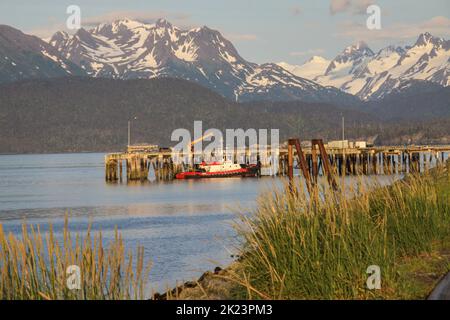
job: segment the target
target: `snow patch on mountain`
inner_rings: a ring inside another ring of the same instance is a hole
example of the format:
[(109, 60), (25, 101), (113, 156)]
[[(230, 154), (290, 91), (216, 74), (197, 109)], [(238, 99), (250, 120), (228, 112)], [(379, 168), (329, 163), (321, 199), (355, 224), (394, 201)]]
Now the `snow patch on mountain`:
[(302, 65), (294, 65), (284, 62), (277, 63), (278, 65), (295, 75), (299, 77), (302, 77), (310, 80), (314, 80), (317, 76), (324, 74), (331, 61), (319, 56), (314, 56)]
[[(385, 61), (388, 61), (387, 65), (393, 65), (390, 68), (386, 67), (385, 70), (377, 69), (378, 66), (371, 66), (368, 82), (370, 84), (358, 93), (363, 99), (369, 99), (380, 98), (387, 95), (394, 89), (399, 87), (404, 83), (411, 80), (424, 80), (433, 82), (447, 87), (450, 83), (450, 57), (449, 42), (441, 38), (433, 37), (430, 33), (421, 34), (413, 47), (391, 49), (385, 56)], [(377, 56), (379, 60), (385, 52), (382, 49)]]
[(298, 76), (313, 80), (324, 86), (332, 86), (340, 89), (345, 92), (355, 95), (365, 100), (382, 98), (411, 80), (421, 80), (430, 81), (445, 86), (450, 85), (450, 41), (435, 37), (428, 33), (424, 33), (419, 36), (415, 44), (408, 47), (389, 46), (375, 53), (362, 41), (346, 48), (324, 68), (322, 64), (326, 62), (316, 59), (312, 59), (299, 66), (280, 63), (279, 65)]
[(107, 24), (102, 24), (90, 30), (81, 29), (72, 36), (58, 31), (49, 41), (62, 55), (79, 66), (92, 76), (124, 79), (166, 77), (175, 77), (193, 81), (212, 89), (226, 97), (240, 101), (259, 99), (292, 100), (299, 99), (310, 101), (335, 102), (341, 98), (346, 102), (357, 101), (353, 98), (333, 88), (327, 88), (289, 72), (277, 65), (269, 63), (260, 65), (246, 61), (239, 54), (231, 42), (224, 38), (220, 33), (205, 26), (188, 30), (182, 30), (174, 26), (164, 19), (160, 19), (153, 24), (148, 24), (126, 19)]

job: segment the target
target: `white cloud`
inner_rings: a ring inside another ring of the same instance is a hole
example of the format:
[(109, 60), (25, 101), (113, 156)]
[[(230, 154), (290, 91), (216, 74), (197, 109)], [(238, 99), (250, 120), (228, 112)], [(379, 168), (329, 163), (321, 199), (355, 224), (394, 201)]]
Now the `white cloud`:
[(290, 52), (289, 55), (292, 56), (302, 56), (315, 55), (322, 54), (326, 51), (323, 49), (317, 48), (319, 49), (311, 49), (304, 51), (298, 51)]
[(330, 3), (330, 13), (334, 15), (338, 13), (349, 12), (353, 14), (366, 14), (367, 7), (368, 7), (373, 4), (375, 4), (375, 0), (331, 0)]
[(388, 26), (384, 26), (379, 30), (369, 30), (364, 23), (346, 22), (342, 23), (338, 28), (339, 30), (335, 35), (342, 37), (348, 37), (354, 40), (359, 40), (363, 39), (367, 41), (372, 40), (376, 41), (383, 40), (395, 40), (400, 41), (415, 38), (421, 33), (428, 32), (436, 36), (446, 37), (450, 36), (450, 19), (443, 16), (437, 16), (427, 20), (416, 24), (410, 23), (396, 23)]
[(367, 8), (371, 5), (375, 4), (377, 2), (374, 0), (353, 0), (352, 3), (353, 7), (352, 9), (354, 14), (363, 14), (363, 15), (367, 14)]
[(425, 21), (422, 25), (422, 27), (427, 28), (433, 28), (431, 29), (438, 28), (446, 28), (444, 29), (450, 28), (450, 19), (446, 17), (442, 16), (436, 16), (427, 21)]
[[(164, 18), (176, 26), (182, 29), (190, 29), (199, 25), (191, 23), (190, 15), (179, 13), (173, 13), (162, 11), (141, 12), (135, 11), (111, 11), (98, 16), (84, 17), (82, 15), (81, 24), (84, 29), (89, 29), (103, 23), (110, 23), (114, 21), (127, 18), (127, 19), (136, 20), (145, 23), (152, 23), (160, 18)], [(65, 31), (72, 34), (74, 31), (66, 29), (65, 22), (57, 22), (53, 20), (53, 22), (44, 27), (35, 28), (26, 32), (27, 33), (35, 35), (44, 39), (49, 38), (57, 31)], [(257, 35), (242, 33), (229, 33), (224, 36), (231, 41), (235, 42), (254, 41), (258, 39)]]
[(190, 15), (182, 13), (172, 13), (164, 11), (113, 11), (100, 15), (91, 17), (83, 18), (82, 16), (82, 26), (87, 27), (95, 26), (101, 23), (109, 23), (118, 20), (126, 18), (139, 21), (145, 23), (151, 23), (155, 22), (158, 18), (164, 18), (176, 25), (182, 27), (187, 26), (185, 25), (192, 26), (188, 22), (190, 18)]
[[(183, 29), (189, 29), (195, 26), (197, 26), (190, 21), (190, 15), (182, 13), (159, 11), (112, 11), (96, 16), (85, 17), (82, 12), (81, 21), (82, 28), (88, 29), (102, 23), (109, 23), (117, 20), (126, 18), (139, 21), (145, 23), (151, 23), (160, 18), (164, 18), (166, 19), (175, 25)], [(52, 18), (52, 22), (45, 26), (35, 28), (26, 32), (43, 38), (49, 37), (56, 32), (63, 30), (72, 34), (71, 30), (66, 29), (65, 21), (56, 21)]]
[(224, 37), (231, 41), (254, 41), (258, 39), (258, 38), (256, 35), (252, 34), (225, 34)]
[(330, 10), (331, 14), (337, 14), (335, 13), (343, 12), (349, 9), (351, 4), (350, 1), (351, 0), (331, 0), (330, 5)]

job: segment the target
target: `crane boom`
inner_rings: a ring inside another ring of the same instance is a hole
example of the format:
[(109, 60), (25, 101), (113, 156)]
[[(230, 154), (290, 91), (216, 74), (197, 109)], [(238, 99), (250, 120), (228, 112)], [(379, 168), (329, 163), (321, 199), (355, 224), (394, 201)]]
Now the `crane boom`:
[(191, 142), (190, 145), (191, 147), (199, 142), (203, 141), (206, 138), (213, 135), (213, 133), (211, 132)]

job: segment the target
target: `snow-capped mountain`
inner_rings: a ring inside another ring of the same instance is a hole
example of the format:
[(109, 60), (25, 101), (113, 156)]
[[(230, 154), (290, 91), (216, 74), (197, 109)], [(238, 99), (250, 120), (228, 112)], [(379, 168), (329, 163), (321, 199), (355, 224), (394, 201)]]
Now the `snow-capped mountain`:
[(357, 95), (365, 99), (369, 98), (372, 99), (381, 98), (392, 92), (393, 89), (401, 87), (403, 83), (413, 80), (422, 80), (434, 82), (442, 86), (446, 86), (450, 85), (450, 41), (435, 37), (428, 33), (420, 35), (413, 47), (399, 48), (395, 50), (390, 50), (383, 49), (377, 55), (367, 66), (371, 76), (367, 77), (367, 82)]
[(344, 91), (356, 95), (359, 91), (358, 85), (361, 85), (361, 80), (357, 83), (352, 83), (353, 79), (358, 79), (358, 80), (366, 75), (368, 71), (366, 67), (368, 63), (374, 55), (372, 51), (365, 42), (361, 41), (354, 45), (347, 47), (344, 51), (331, 61), (324, 74), (315, 78), (315, 81), (339, 88)]
[(309, 70), (318, 70), (324, 67), (321, 61), (310, 61), (300, 66), (282, 66), (289, 70), (296, 70), (295, 75), (307, 78), (325, 86), (332, 86), (359, 97), (364, 100), (383, 98), (395, 89), (401, 89), (403, 85), (411, 80), (422, 80), (434, 82), (442, 86), (450, 86), (450, 41), (435, 37), (428, 33), (420, 34), (414, 46), (402, 47), (390, 46), (382, 49), (376, 54), (363, 41), (347, 47), (344, 51), (331, 61), (323, 73), (315, 76)]
[(207, 27), (182, 30), (162, 19), (151, 25), (126, 19), (100, 25), (90, 30), (81, 29), (73, 35), (58, 31), (46, 42), (33, 36), (26, 35), (12, 27), (0, 26), (0, 82), (10, 82), (25, 79), (36, 79), (74, 75), (123, 79), (174, 77), (198, 83), (230, 99), (238, 101), (263, 100), (325, 102), (344, 105), (358, 104), (358, 99), (373, 100), (382, 98), (405, 87), (410, 80), (429, 81), (444, 86), (450, 86), (450, 41), (435, 37), (428, 33), (422, 34), (412, 46), (404, 47), (389, 46), (375, 53), (362, 41), (348, 47), (332, 61), (316, 56), (300, 66), (283, 63), (272, 63), (258, 64), (250, 62), (241, 57), (234, 46), (218, 32)]
[(81, 29), (72, 36), (62, 32), (56, 33), (49, 41), (62, 55), (79, 66), (91, 76), (125, 79), (165, 77), (174, 77), (196, 82), (213, 90), (233, 100), (242, 101), (264, 99), (291, 100), (299, 99), (309, 101), (352, 103), (356, 99), (334, 88), (324, 87), (312, 81), (296, 76), (279, 66), (271, 63), (259, 65), (247, 61), (241, 57), (231, 42), (226, 39), (217, 31), (204, 27), (187, 30), (181, 30), (162, 18), (152, 25), (126, 19), (100, 25), (90, 30)]
[(295, 75), (301, 77), (311, 80), (314, 80), (318, 76), (323, 75), (328, 67), (331, 61), (324, 58), (320, 56), (312, 56), (308, 61), (301, 65), (294, 65), (284, 62), (277, 63), (278, 65)]
[(35, 79), (57, 77), (71, 75), (84, 75), (84, 73), (79, 67), (62, 57), (56, 49), (47, 43), (36, 37), (27, 35), (16, 29), (5, 25), (0, 25), (0, 83), (6, 82), (10, 82), (27, 79)]

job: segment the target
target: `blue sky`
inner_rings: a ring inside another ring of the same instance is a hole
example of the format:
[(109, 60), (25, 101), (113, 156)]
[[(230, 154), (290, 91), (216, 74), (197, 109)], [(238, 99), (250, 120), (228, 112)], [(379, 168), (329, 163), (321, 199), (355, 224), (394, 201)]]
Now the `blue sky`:
[[(390, 44), (411, 45), (420, 33), (428, 31), (435, 35), (450, 39), (450, 0), (444, 0), (313, 0), (138, 0), (0, 0), (0, 24), (10, 25), (30, 34), (46, 37), (57, 31), (65, 28), (66, 8), (70, 5), (79, 5), (82, 13), (82, 25), (87, 27), (98, 22), (105, 22), (125, 17), (150, 22), (159, 17), (165, 18), (175, 25), (184, 28), (206, 25), (221, 32), (234, 43), (241, 55), (248, 60), (260, 63), (286, 61), (290, 63), (301, 63), (314, 55), (332, 58), (345, 47), (358, 40), (365, 40), (374, 51)], [(377, 4), (381, 9), (381, 30), (370, 31), (365, 27), (367, 16), (365, 10), (369, 4)]]

